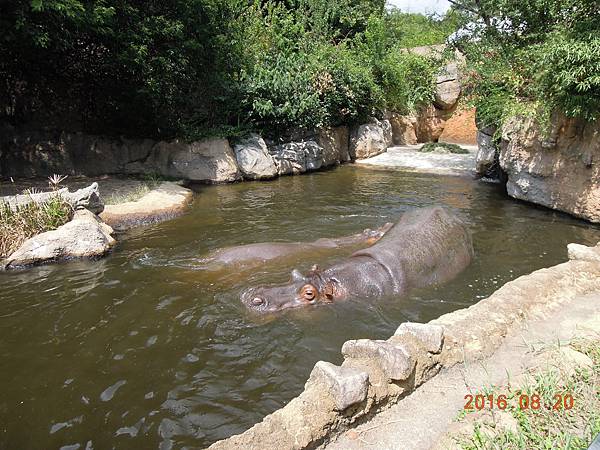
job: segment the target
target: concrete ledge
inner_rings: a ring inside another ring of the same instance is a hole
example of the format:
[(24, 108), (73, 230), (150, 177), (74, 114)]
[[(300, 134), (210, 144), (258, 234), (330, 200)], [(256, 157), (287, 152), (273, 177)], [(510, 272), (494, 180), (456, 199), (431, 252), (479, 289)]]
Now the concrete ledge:
[(450, 367), (466, 360), (481, 359), (493, 353), (513, 326), (563, 305), (575, 297), (600, 290), (600, 262), (585, 260), (573, 260), (553, 267), (539, 270), (508, 283), (489, 297), (468, 308), (449, 313), (427, 324), (406, 323), (401, 325), (395, 335), (386, 341), (362, 340), (346, 342), (342, 348), (345, 359), (341, 368), (321, 361), (317, 363), (303, 392), (283, 408), (264, 418), (262, 422), (243, 433), (215, 443), (209, 449), (295, 449), (316, 448), (362, 419), (392, 405), (439, 372), (441, 367)]

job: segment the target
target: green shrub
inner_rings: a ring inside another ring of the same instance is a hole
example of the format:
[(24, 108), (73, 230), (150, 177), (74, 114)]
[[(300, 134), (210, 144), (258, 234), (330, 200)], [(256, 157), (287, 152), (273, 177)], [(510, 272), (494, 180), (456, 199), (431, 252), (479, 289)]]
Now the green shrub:
[(596, 0), (481, 0), (476, 8), (470, 0), (457, 0), (458, 10), (462, 12), (464, 23), (477, 23), (482, 24), (471, 33), (465, 33), (462, 38), (457, 39), (456, 44), (467, 56), (468, 80), (465, 90), (478, 111), (478, 120), (485, 125), (501, 125), (509, 116), (517, 114), (533, 116), (543, 125), (548, 126), (552, 111), (560, 111), (570, 116), (592, 121), (600, 118), (600, 11)]
[(426, 153), (441, 153), (464, 154), (469, 154), (469, 151), (456, 144), (446, 143), (431, 142), (422, 146), (419, 151)]
[(431, 103), (434, 97), (435, 89), (435, 81), (439, 66), (431, 59), (395, 48), (386, 54), (380, 65), (381, 75), (381, 81), (386, 101), (387, 108), (402, 114), (415, 113), (420, 106)]
[(132, 0), (17, 0), (7, 3), (0, 15), (0, 91), (0, 119), (17, 125), (29, 122), (59, 129), (70, 123), (73, 131), (162, 138), (178, 136), (191, 140), (213, 135), (232, 136), (257, 128), (276, 130), (297, 126), (308, 128), (356, 122), (381, 113), (385, 107), (408, 111), (431, 98), (431, 69), (426, 60), (401, 53), (401, 46), (442, 42), (448, 34), (450, 21), (384, 10), (385, 0), (185, 0), (140, 2)]

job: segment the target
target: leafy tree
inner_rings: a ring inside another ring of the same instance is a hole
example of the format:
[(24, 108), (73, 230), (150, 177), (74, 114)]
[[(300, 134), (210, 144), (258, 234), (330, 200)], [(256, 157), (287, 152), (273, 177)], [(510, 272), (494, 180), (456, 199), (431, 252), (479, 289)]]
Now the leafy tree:
[(596, 0), (457, 0), (452, 2), (462, 18), (463, 32), (456, 42), (457, 46), (467, 54), (471, 76), (469, 84), (472, 99), (477, 106), (480, 119), (486, 123), (500, 124), (509, 116), (516, 113), (534, 115), (541, 119), (550, 117), (551, 111), (558, 110), (570, 116), (591, 120), (600, 119), (600, 9)]
[(310, 128), (362, 121), (388, 107), (407, 110), (429, 100), (433, 69), (426, 61), (407, 55), (396, 41), (400, 35), (404, 44), (417, 42), (410, 36), (417, 32), (419, 20), (431, 28), (429, 41), (440, 41), (448, 30), (437, 21), (409, 16), (393, 19), (384, 8), (384, 0), (183, 0), (16, 0), (0, 4), (0, 78), (0, 119), (15, 123), (103, 133), (169, 138), (176, 135), (194, 139), (210, 134), (230, 135), (251, 127), (274, 131), (297, 126)]

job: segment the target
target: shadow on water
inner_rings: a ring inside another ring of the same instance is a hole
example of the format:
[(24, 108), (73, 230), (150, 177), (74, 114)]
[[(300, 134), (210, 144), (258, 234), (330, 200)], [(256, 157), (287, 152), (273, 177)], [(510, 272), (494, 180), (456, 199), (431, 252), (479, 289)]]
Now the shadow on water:
[[(0, 448), (51, 448), (91, 442), (94, 448), (162, 448), (199, 447), (244, 430), (298, 394), (316, 360), (341, 362), (340, 347), (345, 340), (356, 338), (387, 338), (403, 320), (426, 321), (484, 298), (505, 282), (536, 269), (565, 261), (567, 242), (594, 244), (600, 240), (599, 228), (554, 212), (506, 199), (498, 186), (478, 183), (468, 179), (360, 169), (348, 166), (330, 172), (283, 178), (269, 182), (199, 187), (191, 213), (170, 222), (130, 232), (112, 255), (101, 261), (79, 261), (0, 275), (0, 385), (4, 387), (0, 405)], [(344, 252), (321, 252), (306, 260), (286, 260), (247, 271), (200, 271), (202, 258), (213, 249), (240, 244), (269, 241), (311, 241), (318, 238), (347, 235), (397, 219), (406, 209), (442, 203), (460, 215), (472, 230), (476, 255), (471, 267), (451, 283), (414, 292), (403, 298), (387, 298), (372, 302), (350, 301), (334, 305), (290, 311), (277, 316), (259, 317), (245, 310), (238, 300), (240, 291), (255, 284), (285, 282), (294, 266), (306, 271), (314, 262), (324, 266), (344, 256)]]

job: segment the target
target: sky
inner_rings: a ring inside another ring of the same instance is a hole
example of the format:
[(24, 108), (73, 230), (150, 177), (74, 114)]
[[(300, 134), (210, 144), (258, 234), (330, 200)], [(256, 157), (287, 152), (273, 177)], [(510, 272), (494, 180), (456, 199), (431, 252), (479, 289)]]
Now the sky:
[(388, 4), (399, 8), (406, 12), (431, 13), (436, 12), (442, 14), (446, 12), (449, 9), (450, 5), (446, 0), (388, 0)]

